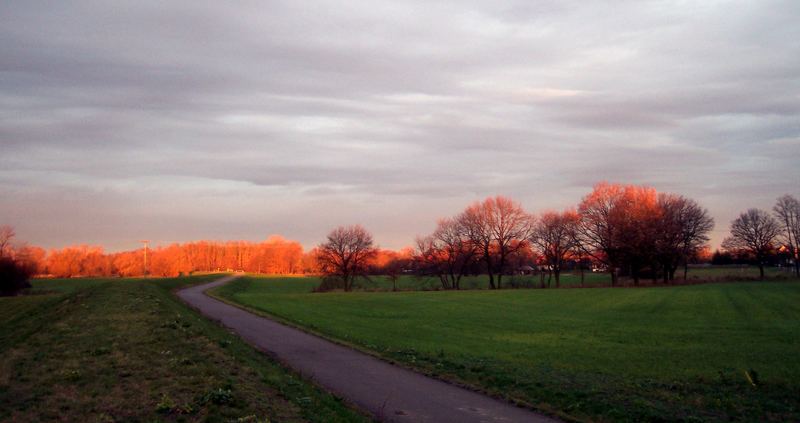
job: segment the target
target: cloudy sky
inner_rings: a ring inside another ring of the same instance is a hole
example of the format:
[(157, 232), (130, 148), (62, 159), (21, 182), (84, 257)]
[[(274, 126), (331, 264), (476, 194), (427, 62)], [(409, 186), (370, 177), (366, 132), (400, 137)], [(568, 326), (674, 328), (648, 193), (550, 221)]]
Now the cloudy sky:
[(456, 213), (472, 201), (497, 193), (512, 196), (532, 212), (574, 206), (599, 180), (643, 184), (696, 198), (716, 219), (715, 244), (726, 234), (730, 219), (747, 207), (770, 208), (778, 195), (800, 191), (800, 1), (656, 1), (382, 2), (378, 1), (280, 2), (131, 1), (59, 2), (26, 0), (0, 2), (0, 223), (15, 225), (19, 238), (50, 248), (79, 243), (104, 245), (108, 251), (137, 248), (140, 238), (162, 243), (200, 239), (263, 239), (276, 232), (312, 247), (336, 224), (363, 223), (382, 247), (400, 248), (433, 228), (436, 218)]

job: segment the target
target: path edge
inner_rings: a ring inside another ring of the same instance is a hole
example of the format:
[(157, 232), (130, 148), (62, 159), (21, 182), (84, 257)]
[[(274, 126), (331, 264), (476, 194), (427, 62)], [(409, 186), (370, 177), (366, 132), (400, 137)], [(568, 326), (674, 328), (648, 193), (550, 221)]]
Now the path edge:
[[(223, 297), (212, 291), (234, 281), (240, 277), (247, 277), (245, 274), (223, 284), (203, 290), (202, 294), (224, 303), (255, 315), (301, 331), (307, 334), (312, 335), (333, 343), (373, 357), (396, 367), (416, 373), (459, 388), (483, 395), (519, 408), (526, 409), (544, 416), (557, 419), (569, 423), (585, 423), (591, 420), (580, 419), (556, 409), (548, 408), (540, 408), (526, 401), (507, 397), (487, 391), (483, 388), (460, 381), (441, 377), (419, 368), (412, 367), (402, 362), (390, 359), (356, 344), (338, 339), (310, 328), (302, 326), (284, 317), (261, 310), (256, 309)], [(287, 365), (281, 361), (282, 365)], [(345, 399), (341, 399), (348, 403)]]
[[(182, 304), (189, 309), (196, 313), (201, 317), (215, 324), (224, 330), (233, 335), (262, 355), (278, 364), (285, 370), (293, 375), (297, 378), (304, 381), (315, 388), (339, 401), (346, 407), (374, 422), (379, 422), (376, 416), (358, 406), (348, 399), (334, 393), (320, 384), (312, 377), (302, 374), (272, 352), (265, 350), (254, 345), (231, 328), (223, 324), (221, 320), (209, 316), (204, 313), (197, 307), (184, 300), (178, 293), (181, 291), (191, 289), (206, 284), (210, 284), (231, 276), (236, 276), (229, 281), (216, 287), (206, 288), (201, 291), (202, 294), (231, 306), (236, 306), (235, 304), (220, 299), (206, 292), (234, 281), (243, 276), (232, 273), (219, 273), (220, 277), (214, 280), (183, 287), (178, 287), (171, 290), (172, 295)], [(241, 307), (236, 307), (249, 312), (251, 311)]]

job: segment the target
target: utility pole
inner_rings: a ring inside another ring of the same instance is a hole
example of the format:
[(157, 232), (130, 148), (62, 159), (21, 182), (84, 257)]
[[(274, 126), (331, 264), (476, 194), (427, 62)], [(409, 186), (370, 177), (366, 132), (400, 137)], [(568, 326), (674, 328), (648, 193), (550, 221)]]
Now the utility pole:
[(147, 277), (148, 272), (147, 265), (147, 257), (149, 240), (140, 240), (140, 242), (144, 244), (144, 277)]

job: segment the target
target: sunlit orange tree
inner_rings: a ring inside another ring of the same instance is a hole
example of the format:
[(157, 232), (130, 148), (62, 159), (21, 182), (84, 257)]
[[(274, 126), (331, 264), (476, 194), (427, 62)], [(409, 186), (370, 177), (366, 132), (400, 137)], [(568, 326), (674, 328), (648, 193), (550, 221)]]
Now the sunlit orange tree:
[(673, 280), (678, 263), (688, 263), (689, 259), (704, 247), (714, 223), (706, 210), (692, 200), (671, 194), (658, 194), (653, 188), (631, 185), (600, 183), (595, 186), (593, 191), (584, 198), (578, 207), (579, 221), (578, 240), (583, 250), (595, 260), (607, 266), (611, 272), (612, 284), (616, 284), (620, 275), (633, 277), (635, 285), (639, 283), (643, 268), (654, 280), (660, 274), (666, 281)]
[(562, 213), (552, 212), (545, 212), (536, 222), (530, 236), (530, 241), (543, 258), (543, 265), (547, 266), (555, 278), (556, 287), (560, 287), (560, 276), (565, 264), (574, 254), (577, 244), (576, 234), (579, 221), (579, 217), (576, 212), (569, 210)]
[(485, 265), (485, 269), (488, 275), (490, 288), (495, 289), (502, 288), (502, 277), (513, 256), (527, 247), (533, 227), (533, 217), (524, 210), (520, 204), (507, 197), (495, 196), (471, 205), (456, 218), (467, 239), (477, 250)]

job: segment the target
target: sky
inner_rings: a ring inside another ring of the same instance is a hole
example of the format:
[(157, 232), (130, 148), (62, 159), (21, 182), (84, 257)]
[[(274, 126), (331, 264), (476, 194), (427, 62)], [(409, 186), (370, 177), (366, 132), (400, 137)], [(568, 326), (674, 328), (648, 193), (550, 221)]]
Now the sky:
[(0, 224), (14, 225), (19, 239), (48, 248), (77, 244), (103, 245), (108, 251), (135, 249), (143, 238), (158, 244), (203, 239), (256, 241), (278, 233), (312, 248), (335, 226), (360, 222), (383, 248), (400, 248), (434, 229), (437, 218), (454, 215), (476, 200), (495, 194), (511, 196), (532, 213), (575, 206), (600, 181), (641, 184), (692, 197), (717, 220), (711, 243), (718, 246), (736, 215), (750, 207), (770, 209), (780, 194), (800, 195), (800, 1), (522, 1), (516, 2), (252, 1), (7, 1), (0, 2)]

